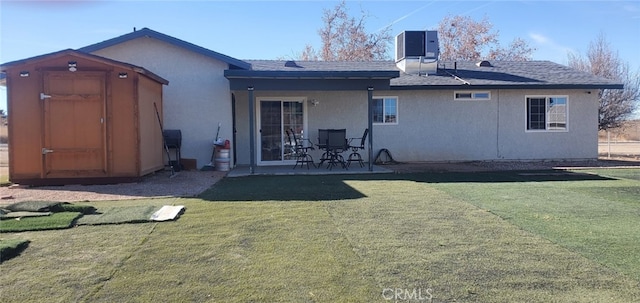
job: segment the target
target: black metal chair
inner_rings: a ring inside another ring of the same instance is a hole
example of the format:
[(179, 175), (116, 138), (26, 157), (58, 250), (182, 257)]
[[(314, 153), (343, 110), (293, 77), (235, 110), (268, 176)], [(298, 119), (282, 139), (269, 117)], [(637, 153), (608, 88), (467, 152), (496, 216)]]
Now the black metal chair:
[(322, 150), (324, 150), (324, 151), (319, 160), (318, 168), (319, 167), (321, 167), (324, 162), (329, 160), (329, 154), (327, 148), (328, 129), (318, 129), (318, 142), (317, 147)]
[[(360, 156), (359, 150), (365, 150), (365, 145), (369, 130), (368, 128), (364, 130), (362, 137), (358, 138), (349, 138), (349, 147), (352, 151), (347, 160), (347, 166), (350, 166), (350, 162), (358, 162), (361, 167), (365, 167), (364, 162), (361, 155)], [(353, 145), (357, 143), (360, 145)]]
[[(305, 164), (309, 170), (309, 164), (315, 167), (314, 161), (312, 157), (309, 153), (309, 149), (314, 150), (314, 148), (311, 143), (307, 139), (301, 138), (297, 138), (294, 131), (291, 129), (285, 130), (288, 138), (288, 142), (293, 150), (296, 162), (294, 166), (294, 170), (299, 163), (302, 168)], [(306, 140), (308, 143), (304, 144)]]
[(345, 151), (349, 148), (346, 136), (346, 129), (331, 129), (327, 131), (326, 149), (329, 157), (328, 162), (328, 167), (326, 168), (331, 169), (339, 164), (344, 168), (348, 170), (344, 157), (340, 154)]

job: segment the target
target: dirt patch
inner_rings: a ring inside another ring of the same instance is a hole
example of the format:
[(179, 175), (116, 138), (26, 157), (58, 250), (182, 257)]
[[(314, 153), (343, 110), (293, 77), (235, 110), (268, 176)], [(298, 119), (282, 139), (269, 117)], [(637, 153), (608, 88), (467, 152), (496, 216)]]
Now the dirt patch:
[(225, 176), (227, 172), (211, 171), (182, 171), (170, 179), (170, 172), (164, 171), (145, 177), (141, 182), (106, 185), (76, 185), (54, 186), (34, 187), (20, 186), (0, 187), (0, 204), (9, 204), (22, 201), (53, 201), (68, 202), (91, 201), (120, 200), (150, 198), (173, 197), (191, 197), (196, 196), (207, 189)]

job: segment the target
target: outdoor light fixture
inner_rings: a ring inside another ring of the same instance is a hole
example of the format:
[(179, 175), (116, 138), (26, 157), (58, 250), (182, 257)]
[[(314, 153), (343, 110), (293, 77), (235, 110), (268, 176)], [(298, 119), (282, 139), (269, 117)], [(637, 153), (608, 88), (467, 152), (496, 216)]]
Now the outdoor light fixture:
[(19, 73), (20, 77), (29, 77), (30, 75), (29, 71), (22, 71)]
[(69, 61), (68, 63), (68, 67), (69, 71), (73, 72), (77, 71), (77, 62), (75, 61)]
[(120, 79), (124, 79), (128, 77), (128, 74), (126, 72), (122, 72), (118, 74), (118, 76)]
[(309, 100), (311, 104), (315, 107), (316, 106), (320, 103), (319, 101), (315, 99), (310, 99), (312, 100)]

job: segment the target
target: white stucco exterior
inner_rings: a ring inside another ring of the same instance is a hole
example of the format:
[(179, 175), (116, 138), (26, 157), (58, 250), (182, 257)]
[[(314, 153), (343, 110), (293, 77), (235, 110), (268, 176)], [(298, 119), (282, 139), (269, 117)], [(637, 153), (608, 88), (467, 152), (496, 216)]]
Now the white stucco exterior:
[[(373, 148), (374, 157), (381, 148), (390, 150), (395, 160), (404, 162), (427, 161), (510, 160), (589, 159), (597, 159), (597, 119), (598, 105), (597, 94), (589, 94), (584, 90), (491, 90), (491, 99), (478, 101), (455, 101), (453, 90), (402, 90), (374, 92), (374, 96), (398, 96), (398, 123), (391, 125), (373, 125)], [(329, 92), (292, 92), (254, 91), (255, 99), (266, 97), (297, 97), (319, 101), (317, 106), (306, 103), (307, 119), (305, 132), (313, 142), (317, 144), (317, 129), (322, 128), (347, 128), (347, 137), (360, 137), (367, 126), (367, 91)], [(561, 131), (527, 131), (526, 126), (526, 96), (560, 96), (568, 97), (568, 129)], [(238, 121), (237, 150), (239, 164), (249, 164), (248, 95), (246, 91), (235, 91), (237, 104), (236, 113)], [(317, 159), (319, 150), (312, 154)], [(255, 134), (259, 137), (259, 126)], [(366, 149), (362, 155), (368, 155)]]
[[(483, 93), (491, 97), (478, 100), (456, 100), (454, 92), (473, 91), (473, 85), (464, 86), (446, 77), (426, 79), (435, 83), (449, 83), (441, 89), (432, 89), (431, 84), (422, 84), (425, 78), (403, 77), (389, 90), (375, 90), (373, 97), (397, 97), (397, 124), (374, 124), (372, 131), (374, 156), (382, 149), (388, 149), (395, 160), (405, 162), (428, 161), (591, 159), (597, 158), (598, 97), (582, 89), (548, 89), (541, 86), (535, 89), (506, 89), (512, 84), (500, 82), (505, 73), (522, 73), (525, 68), (517, 65), (503, 65), (497, 70), (476, 70), (476, 66), (467, 66), (468, 70), (492, 76), (476, 80), (495, 89), (482, 89)], [(353, 71), (339, 64), (328, 64), (340, 72), (342, 81), (331, 78), (302, 82), (286, 82), (298, 69), (288, 70), (285, 63), (270, 65), (271, 61), (258, 61), (251, 64), (203, 49), (144, 28), (148, 34), (126, 38), (95, 48), (94, 54), (144, 67), (170, 81), (164, 89), (164, 128), (182, 130), (182, 158), (196, 159), (198, 169), (210, 163), (218, 124), (222, 125), (219, 138), (233, 141), (233, 118), (232, 98), (236, 97), (235, 108), (236, 139), (232, 143), (231, 164), (250, 164), (250, 136), (249, 105), (255, 110), (254, 123), (256, 155), (255, 163), (265, 165), (278, 163), (259, 159), (261, 151), (258, 101), (263, 98), (297, 100), (304, 102), (305, 136), (317, 145), (318, 130), (323, 128), (346, 129), (348, 138), (360, 138), (368, 124), (367, 104), (369, 80), (352, 80), (342, 74)], [(527, 131), (527, 97), (561, 96), (567, 100), (567, 128), (559, 131)], [(253, 91), (254, 98), (250, 101), (248, 90), (230, 90), (242, 86), (227, 79), (232, 68), (231, 79), (249, 79), (241, 72), (258, 73), (257, 79), (243, 82), (249, 87), (255, 80), (262, 84)], [(555, 69), (557, 74), (570, 75), (569, 71), (560, 66), (534, 62), (533, 67), (540, 69)], [(514, 76), (517, 81), (522, 81), (532, 88), (549, 79), (535, 80), (520, 76)], [(386, 65), (380, 62), (359, 66), (360, 71), (378, 68), (386, 72)], [(310, 73), (326, 71), (323, 64), (307, 62)], [(573, 83), (571, 79), (560, 77), (558, 81)], [(362, 90), (342, 90), (362, 85)], [(319, 158), (321, 151), (311, 152), (315, 159)], [(274, 151), (271, 140), (265, 150)], [(307, 88), (295, 88), (304, 83)], [(320, 80), (324, 85), (314, 86)], [(367, 149), (360, 154), (369, 155)]]
[(182, 158), (196, 159), (198, 169), (210, 163), (212, 150), (218, 125), (221, 124), (220, 137), (224, 139), (231, 139), (232, 134), (231, 97), (228, 80), (223, 76), (224, 70), (228, 68), (228, 64), (183, 48), (156, 39), (143, 37), (111, 46), (94, 52), (94, 54), (144, 67), (168, 80), (169, 84), (163, 90), (164, 108), (163, 117), (165, 129), (180, 129), (182, 133)]

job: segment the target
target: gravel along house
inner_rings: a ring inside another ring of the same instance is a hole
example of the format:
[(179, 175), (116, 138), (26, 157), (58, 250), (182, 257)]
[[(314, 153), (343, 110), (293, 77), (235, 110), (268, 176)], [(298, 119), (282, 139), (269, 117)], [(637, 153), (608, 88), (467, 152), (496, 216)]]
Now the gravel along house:
[[(389, 61), (355, 62), (244, 60), (234, 58), (149, 29), (143, 29), (78, 49), (1, 64), (2, 84), (7, 86), (9, 112), (13, 117), (35, 115), (47, 111), (41, 100), (42, 89), (52, 73), (67, 75), (96, 72), (94, 67), (84, 63), (84, 59), (113, 66), (99, 85), (104, 94), (102, 117), (96, 116), (104, 137), (99, 172), (104, 177), (117, 177), (121, 168), (141, 175), (157, 164), (143, 163), (142, 158), (122, 163), (118, 136), (138, 133), (139, 155), (146, 155), (141, 142), (148, 139), (154, 145), (154, 157), (162, 156), (161, 133), (154, 130), (142, 131), (143, 127), (151, 128), (150, 120), (155, 115), (151, 100), (141, 100), (147, 89), (154, 91), (154, 99), (161, 113), (164, 128), (180, 130), (182, 135), (181, 157), (201, 168), (211, 162), (212, 144), (218, 138), (228, 139), (230, 144), (230, 165), (260, 166), (294, 164), (296, 159), (289, 152), (287, 133), (291, 132), (318, 145), (319, 129), (346, 129), (346, 138), (357, 138), (368, 132), (363, 152), (364, 161), (371, 163), (374, 154), (383, 148), (391, 151), (395, 160), (405, 162), (430, 161), (512, 160), (573, 160), (596, 159), (598, 155), (598, 89), (622, 89), (622, 84), (585, 73), (548, 61), (506, 62), (502, 61), (452, 62), (438, 60), (438, 39), (436, 31), (405, 31), (397, 35), (395, 58)], [(50, 173), (48, 158), (56, 153), (55, 149), (32, 142), (46, 142), (51, 133), (35, 131), (12, 117), (11, 133), (21, 133), (24, 138), (10, 143), (11, 179), (60, 177)], [(131, 108), (138, 113), (129, 126), (117, 122), (115, 106), (127, 99), (138, 100)], [(109, 92), (124, 79), (118, 78), (122, 72), (138, 80), (138, 89), (129, 89), (130, 96)], [(45, 68), (37, 68), (28, 63), (62, 55), (79, 57), (72, 71), (68, 57)], [(18, 153), (27, 144), (30, 155), (44, 160), (29, 164), (28, 175), (22, 175)], [(322, 150), (309, 150), (315, 160), (321, 156)], [(71, 174), (77, 169), (69, 163), (64, 172)]]

